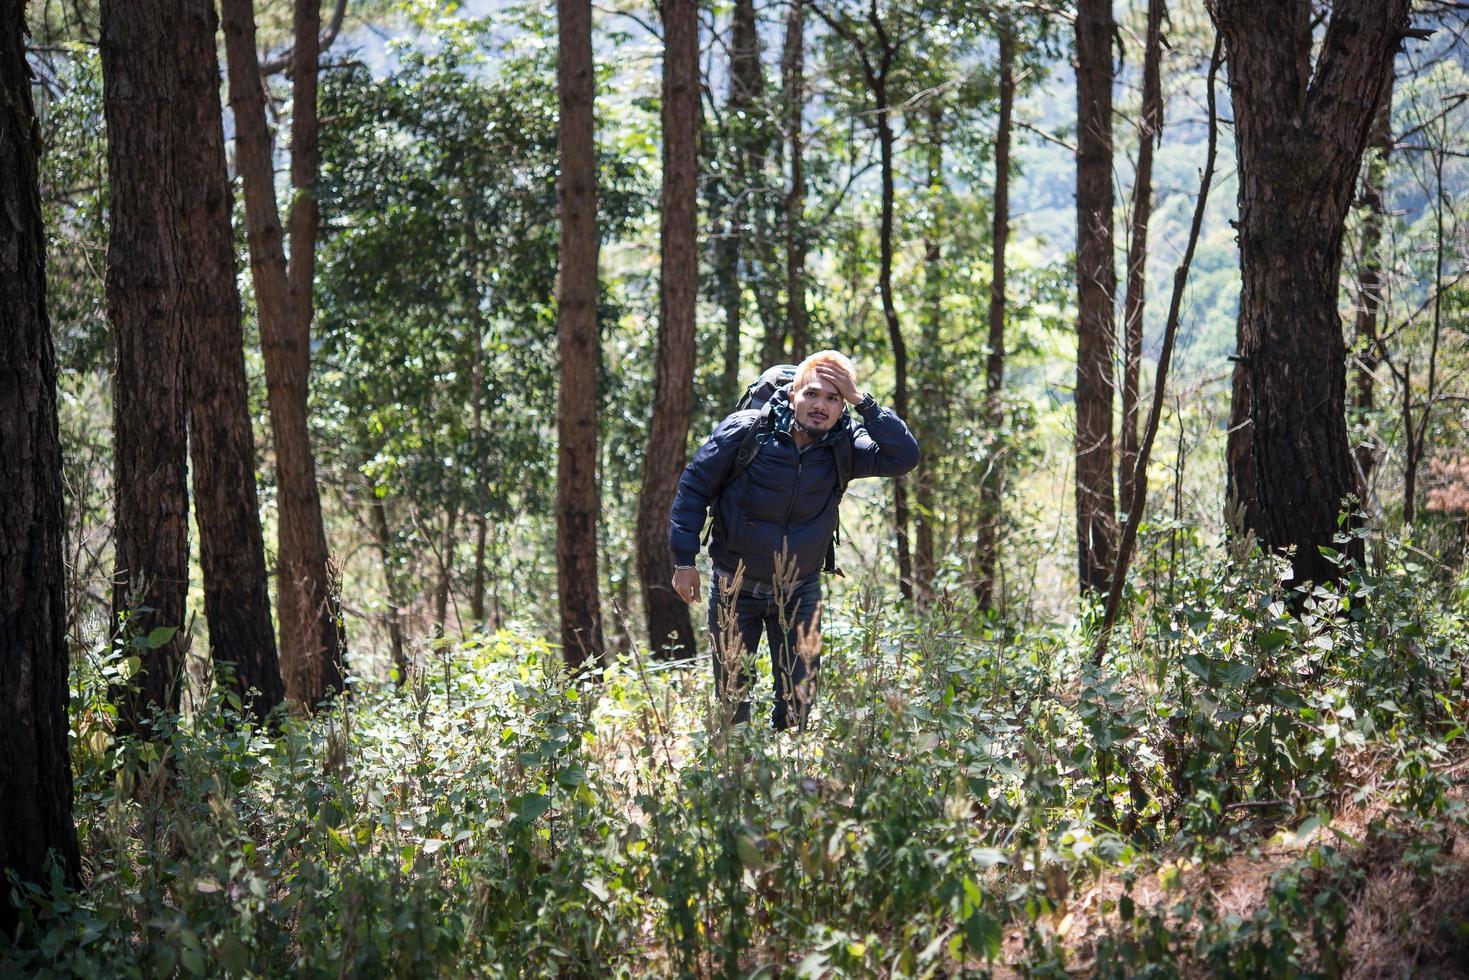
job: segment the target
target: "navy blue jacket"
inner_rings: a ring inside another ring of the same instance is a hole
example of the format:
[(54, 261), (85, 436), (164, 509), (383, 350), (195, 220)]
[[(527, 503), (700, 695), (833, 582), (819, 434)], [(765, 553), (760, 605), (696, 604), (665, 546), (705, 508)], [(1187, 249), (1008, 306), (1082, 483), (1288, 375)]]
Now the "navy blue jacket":
[[(669, 543), (677, 565), (692, 565), (700, 547), (700, 537), (711, 503), (717, 508), (715, 530), (708, 549), (715, 564), (732, 570), (743, 560), (747, 582), (771, 582), (775, 573), (775, 556), (783, 552), (795, 560), (801, 579), (821, 569), (837, 521), (835, 439), (852, 438), (851, 478), (899, 476), (913, 469), (919, 461), (919, 446), (902, 418), (868, 400), (859, 425), (846, 412), (821, 439), (800, 450), (789, 432), (774, 431), (745, 469), (721, 494), (719, 490), (731, 472), (743, 435), (759, 420), (759, 411), (739, 411), (722, 420), (683, 472), (671, 513)], [(788, 389), (780, 389), (771, 399), (788, 403)]]

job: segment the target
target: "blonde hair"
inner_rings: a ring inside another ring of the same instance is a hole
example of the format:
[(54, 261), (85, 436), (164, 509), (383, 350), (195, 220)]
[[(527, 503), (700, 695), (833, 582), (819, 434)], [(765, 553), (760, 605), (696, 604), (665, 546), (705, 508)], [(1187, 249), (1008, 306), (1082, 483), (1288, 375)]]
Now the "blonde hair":
[(823, 365), (833, 368), (847, 377), (854, 389), (857, 387), (855, 369), (852, 361), (844, 354), (835, 350), (823, 350), (812, 354), (803, 360), (797, 368), (792, 387), (793, 392), (802, 390), (816, 366)]

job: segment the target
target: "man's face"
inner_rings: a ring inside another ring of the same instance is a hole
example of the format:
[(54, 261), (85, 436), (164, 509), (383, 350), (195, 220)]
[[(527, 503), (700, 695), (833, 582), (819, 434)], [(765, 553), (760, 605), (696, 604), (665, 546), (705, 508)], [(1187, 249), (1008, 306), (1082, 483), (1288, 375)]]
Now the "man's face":
[(830, 429), (841, 415), (844, 400), (835, 387), (812, 372), (800, 388), (794, 390), (793, 410), (796, 420), (810, 432), (822, 433)]

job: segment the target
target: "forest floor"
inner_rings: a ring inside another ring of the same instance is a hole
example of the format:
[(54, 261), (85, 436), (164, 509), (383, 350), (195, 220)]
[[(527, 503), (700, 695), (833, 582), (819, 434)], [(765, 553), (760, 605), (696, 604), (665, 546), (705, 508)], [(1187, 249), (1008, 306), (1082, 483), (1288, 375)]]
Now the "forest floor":
[[(73, 684), (76, 809), (84, 861), (83, 889), (36, 887), (20, 944), (0, 950), (0, 974), (46, 976), (932, 976), (1469, 976), (1469, 748), (1464, 673), (1469, 588), (1439, 589), (1392, 563), (1288, 612), (1270, 567), (1201, 565), (1172, 610), (1137, 604), (1110, 662), (1096, 669), (1085, 622), (1014, 630), (950, 607), (920, 619), (879, 596), (852, 594), (829, 609), (817, 710), (804, 737), (727, 723), (703, 663), (687, 670), (658, 669), (636, 657), (611, 665), (595, 683), (570, 683), (555, 650), (527, 629), (470, 635), (427, 648), (404, 686), (369, 680), (313, 719), (287, 718), (275, 729), (244, 725), (230, 696), (216, 691), (164, 726), (166, 742), (111, 739), (106, 695), (124, 660), (108, 650), (88, 658)], [(768, 709), (768, 663), (754, 697)]]

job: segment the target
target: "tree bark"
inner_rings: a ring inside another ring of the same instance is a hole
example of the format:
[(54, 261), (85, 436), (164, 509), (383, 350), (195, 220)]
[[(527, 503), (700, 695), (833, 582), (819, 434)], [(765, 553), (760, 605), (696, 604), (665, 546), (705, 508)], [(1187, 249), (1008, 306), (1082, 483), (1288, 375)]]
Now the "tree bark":
[(395, 562), (392, 545), (392, 535), (385, 502), (375, 486), (370, 488), (369, 507), (372, 528), (382, 567), (388, 609), (387, 618), (391, 659), (396, 672), (395, 685), (401, 688), (407, 680), (408, 668), (400, 609), (402, 594), (394, 568)]
[(980, 487), (979, 523), (976, 540), (976, 599), (980, 609), (987, 611), (994, 607), (1003, 478), (1003, 411), (1002, 398), (1006, 352), (1005, 335), (1009, 215), (1008, 194), (1013, 110), (1015, 93), (1013, 36), (1006, 25), (999, 30), (999, 57), (1000, 77), (998, 119), (995, 143), (995, 188), (993, 202), (993, 252), (988, 321), (985, 397), (985, 415), (990, 449)]
[(1079, 0), (1075, 27), (1076, 35), (1078, 119), (1077, 128), (1077, 209), (1078, 351), (1077, 355), (1075, 465), (1079, 584), (1082, 592), (1106, 593), (1115, 552), (1116, 524), (1113, 478), (1113, 365), (1115, 338), (1113, 310), (1116, 282), (1113, 254), (1112, 122), (1112, 40), (1115, 30), (1110, 0)]
[[(938, 372), (942, 355), (943, 287), (941, 271), (943, 230), (940, 218), (944, 185), (943, 160), (943, 104), (937, 96), (929, 100), (927, 112), (928, 131), (927, 160), (928, 223), (924, 230), (924, 297), (923, 348), (919, 357), (920, 414), (923, 420), (914, 430), (921, 444), (931, 448), (921, 459), (915, 480), (917, 504), (914, 520), (916, 544), (914, 555), (914, 596), (919, 610), (926, 609), (932, 597), (935, 572), (934, 535), (933, 523), (936, 515), (936, 472), (932, 461), (933, 421), (939, 417)], [(916, 420), (909, 420), (910, 428)]]
[(456, 532), (459, 513), (459, 506), (452, 503), (445, 515), (444, 529), (439, 552), (439, 579), (434, 592), (434, 628), (436, 637), (446, 636), (448, 610), (452, 589), (452, 580), (456, 546)]
[[(1393, 142), (1391, 127), (1393, 87), (1393, 71), (1389, 62), (1383, 96), (1375, 118), (1368, 145), (1376, 154), (1366, 162), (1362, 180), (1362, 203), (1365, 209), (1361, 247), (1361, 263), (1358, 275), (1355, 325), (1356, 367), (1353, 414), (1358, 424), (1367, 424), (1375, 407), (1375, 373), (1381, 361), (1378, 334), (1378, 323), (1382, 308), (1384, 283), (1381, 252), (1387, 217), (1384, 195), (1387, 168)], [(1358, 499), (1367, 507), (1372, 496), (1375, 447), (1365, 439), (1354, 449)]]
[(686, 458), (686, 444), (692, 411), (697, 288), (696, 201), (699, 100), (697, 3), (693, 0), (663, 0), (665, 50), (662, 89), (663, 171), (661, 237), (660, 319), (655, 398), (637, 519), (637, 555), (650, 646), (657, 656), (669, 659), (692, 655), (696, 647), (688, 604), (671, 590), (673, 564), (667, 543), (668, 518)]
[[(0, 311), (0, 483), (6, 490), (0, 497), (0, 726), (9, 741), (0, 759), (0, 874), (14, 873), (23, 882), (45, 882), (47, 854), (54, 854), (68, 886), (78, 884), (80, 864), (72, 813), (73, 790), (68, 741), (68, 655), (65, 636), (62, 471), (56, 400), (56, 366), (45, 302), (45, 233), (38, 189), (38, 155), (42, 144), (31, 97), (31, 75), (24, 51), (24, 0), (0, 0)], [(0, 935), (14, 936), (18, 914), (8, 901), (0, 903)]]
[(278, 499), (277, 596), (281, 652), (287, 696), (309, 711), (330, 693), (343, 690), (344, 657), (339, 604), (333, 585), (309, 431), (308, 398), (315, 243), (318, 209), (314, 191), (318, 166), (316, 91), (320, 0), (299, 0), (295, 9), (295, 44), (292, 66), (291, 180), (293, 196), (289, 212), (290, 257), (287, 261), (274, 185), (272, 151), (256, 48), (254, 15), (251, 0), (221, 0), (228, 63), (230, 101), (236, 128), (237, 167), (243, 184), (249, 252), (256, 296), (275, 456)]
[(1142, 110), (1138, 126), (1138, 152), (1133, 189), (1133, 209), (1127, 259), (1127, 287), (1124, 311), (1124, 363), (1122, 397), (1122, 423), (1118, 471), (1118, 488), (1121, 512), (1131, 514), (1135, 497), (1134, 476), (1139, 441), (1139, 393), (1144, 326), (1148, 229), (1152, 207), (1152, 177), (1154, 146), (1160, 137), (1163, 125), (1163, 106), (1160, 77), (1164, 0), (1149, 0), (1143, 68)]
[[(881, 213), (879, 235), (879, 286), (884, 317), (894, 360), (895, 388), (892, 408), (901, 418), (908, 419), (908, 361), (906, 347), (895, 304), (892, 282), (894, 219), (894, 152), (895, 138), (887, 89), (897, 48), (889, 35), (874, 0), (868, 18), (878, 40), (878, 64), (869, 77), (879, 138), (881, 182)], [(913, 599), (910, 536), (910, 513), (906, 478), (898, 477), (892, 481), (894, 493), (894, 513), (900, 592), (904, 599)]]
[(1262, 0), (1212, 0), (1211, 13), (1225, 40), (1235, 121), (1239, 183), (1242, 286), (1228, 458), (1231, 497), (1243, 505), (1244, 526), (1270, 551), (1293, 551), (1292, 582), (1337, 580), (1340, 569), (1319, 550), (1333, 547), (1341, 510), (1355, 483), (1345, 421), (1345, 344), (1337, 305), (1344, 221), (1390, 65), (1407, 24), (1408, 0), (1341, 0), (1333, 6), (1314, 71), (1309, 63), (1311, 6), (1308, 0), (1292, 0), (1287, 13), (1298, 30), (1280, 30), (1280, 5)]
[(558, 344), (561, 372), (558, 396), (558, 453), (557, 518), (558, 581), (563, 654), (569, 666), (576, 671), (602, 663), (605, 649), (599, 592), (597, 530), (600, 502), (598, 479), (598, 379), (600, 344), (597, 317), (597, 181), (594, 134), (594, 91), (591, 0), (557, 0), (558, 44), (560, 267), (557, 288)]
[(172, 13), (179, 77), (179, 97), (171, 131), (179, 198), (181, 311), (187, 334), (189, 440), (206, 614), (213, 660), (229, 678), (244, 707), (260, 720), (285, 698), (272, 621), (255, 474), (255, 446), (249, 410), (232, 228), (232, 205), (225, 158), (216, 38), (218, 23), (212, 0), (180, 0)]
[(786, 255), (787, 320), (789, 325), (792, 360), (798, 363), (807, 356), (809, 344), (809, 317), (806, 299), (806, 261), (805, 196), (803, 117), (805, 98), (804, 69), (804, 15), (803, 0), (791, 0), (787, 18), (782, 60), (786, 138), (790, 172), (784, 212), (784, 232)]
[[(108, 138), (109, 216), (106, 291), (116, 350), (114, 387), (115, 556), (112, 604), (113, 629), (144, 644), (133, 648), (142, 660), (141, 673), (118, 692), (118, 730), (137, 733), (152, 709), (176, 713), (184, 676), (188, 551), (187, 439), (184, 364), (185, 335), (178, 270), (182, 258), (177, 206), (176, 164), (170, 143), (181, 82), (171, 34), (177, 9), (166, 0), (109, 0), (100, 7), (100, 44)], [(154, 631), (169, 628), (175, 632), (162, 643)]]
[(732, 17), (729, 66), (729, 86), (725, 117), (729, 137), (730, 169), (727, 185), (724, 189), (726, 200), (724, 229), (715, 247), (716, 276), (725, 325), (723, 385), (724, 405), (733, 405), (738, 396), (741, 365), (740, 354), (743, 293), (741, 262), (747, 255), (750, 236), (752, 140), (753, 112), (763, 91), (759, 39), (753, 0), (736, 0)]

